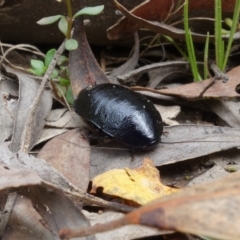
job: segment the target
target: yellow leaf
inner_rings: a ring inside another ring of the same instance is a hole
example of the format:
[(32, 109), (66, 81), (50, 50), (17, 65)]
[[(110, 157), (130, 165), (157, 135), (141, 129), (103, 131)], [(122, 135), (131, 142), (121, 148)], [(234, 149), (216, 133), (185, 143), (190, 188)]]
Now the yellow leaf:
[(117, 196), (129, 200), (133, 201), (141, 205), (143, 205), (155, 199), (178, 191), (178, 189), (168, 187), (164, 185), (160, 182), (160, 178), (159, 171), (154, 166), (152, 160), (145, 158), (142, 166), (136, 169), (131, 169), (127, 168), (123, 169), (117, 169), (111, 170), (95, 177), (92, 182), (92, 188), (91, 193), (96, 193), (97, 188), (102, 187), (105, 194)]

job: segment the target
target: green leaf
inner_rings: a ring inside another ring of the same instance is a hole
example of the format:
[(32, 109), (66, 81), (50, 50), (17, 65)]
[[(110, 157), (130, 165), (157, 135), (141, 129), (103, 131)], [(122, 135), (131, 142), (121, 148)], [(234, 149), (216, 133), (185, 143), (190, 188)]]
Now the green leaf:
[(70, 80), (64, 78), (60, 78), (59, 81), (60, 85), (65, 86), (71, 85), (70, 84)]
[(28, 69), (29, 72), (37, 76), (43, 76), (45, 72), (45, 69)]
[(221, 34), (224, 35), (230, 34), (230, 30), (227, 30), (223, 28), (221, 30)]
[(68, 27), (68, 23), (65, 17), (62, 17), (58, 24), (58, 27), (61, 32), (66, 36), (67, 36)]
[(233, 24), (233, 20), (229, 18), (225, 18), (224, 20), (225, 24), (231, 28)]
[(100, 14), (103, 10), (104, 9), (104, 5), (99, 5), (101, 6), (90, 7), (86, 7), (77, 12), (73, 17), (74, 18), (78, 17), (76, 16), (85, 15), (96, 15)]
[(73, 104), (74, 102), (74, 100), (71, 87), (69, 86), (67, 90), (65, 95), (66, 99), (69, 104)]
[(40, 60), (31, 59), (31, 62), (30, 63), (32, 68), (35, 69), (44, 69), (44, 62)]
[(57, 70), (58, 69), (54, 69), (50, 77), (53, 78), (57, 78), (59, 74)]
[(73, 50), (77, 49), (78, 45), (77, 41), (73, 39), (68, 39), (67, 41), (66, 39), (65, 46), (66, 50)]
[(45, 60), (45, 67), (48, 67), (50, 64), (56, 52), (56, 49), (51, 49), (46, 53)]
[(42, 25), (46, 25), (51, 24), (57, 21), (61, 18), (65, 16), (62, 15), (57, 15), (53, 16), (45, 17), (41, 19), (38, 21), (37, 20), (37, 24)]
[(68, 59), (67, 57), (62, 55), (62, 57), (61, 55), (58, 61), (58, 65), (61, 65), (69, 60)]

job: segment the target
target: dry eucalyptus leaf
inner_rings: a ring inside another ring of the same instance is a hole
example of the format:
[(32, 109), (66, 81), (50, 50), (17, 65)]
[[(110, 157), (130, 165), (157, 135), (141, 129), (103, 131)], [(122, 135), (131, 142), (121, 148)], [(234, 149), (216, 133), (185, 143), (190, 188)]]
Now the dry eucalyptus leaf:
[(64, 128), (63, 129), (51, 128), (44, 128), (42, 131), (41, 135), (37, 142), (36, 141), (36, 145), (40, 143), (44, 142), (53, 138), (69, 130)]
[[(240, 66), (239, 66), (226, 73), (229, 78), (229, 80), (225, 83), (221, 82), (223, 81), (218, 81), (214, 84), (204, 93), (203, 97), (207, 97), (205, 98), (211, 97), (215, 98), (222, 97), (240, 97), (240, 93), (237, 93), (236, 88), (240, 83), (240, 77), (239, 79), (240, 71)], [(189, 99), (193, 98), (197, 98), (204, 88), (209, 85), (209, 83), (213, 81), (215, 79), (211, 78), (200, 82), (195, 82), (177, 87), (168, 89), (164, 89), (158, 90), (159, 93), (174, 96), (178, 96)]]
[[(133, 81), (132, 80), (132, 78), (135, 78), (140, 76), (145, 73), (149, 73), (151, 71), (160, 71), (160, 70), (164, 72), (170, 68), (172, 69), (175, 68), (183, 68), (187, 70), (188, 64), (188, 62), (179, 60), (175, 60), (175, 61), (162, 62), (158, 63), (154, 63), (143, 66), (128, 72), (126, 72), (122, 75), (120, 75), (116, 78), (120, 81), (125, 83)], [(138, 87), (133, 87), (133, 89), (136, 88)]]
[[(140, 28), (146, 28), (155, 32), (177, 39), (185, 40), (185, 33), (183, 29), (179, 29), (170, 25), (165, 24), (164, 22), (173, 23), (176, 21), (182, 20), (183, 14), (183, 5), (184, 1), (171, 2), (167, 0), (157, 1), (159, 0), (151, 0), (145, 1), (130, 11), (130, 12), (125, 8), (118, 2), (114, 0), (116, 7), (127, 17), (124, 17), (118, 22), (107, 30), (109, 40), (110, 39), (118, 39), (122, 37), (127, 36), (132, 33), (136, 31)], [(189, 13), (191, 18), (196, 18), (201, 17), (201, 21), (190, 21), (190, 28), (194, 29), (191, 34), (194, 41), (197, 42), (205, 42), (206, 36), (206, 32), (213, 30), (213, 25), (212, 21), (209, 21), (209, 17), (213, 17), (214, 9), (214, 2), (210, 2), (206, 0), (202, 0), (201, 2), (191, 0), (189, 3)], [(227, 16), (229, 13), (233, 13), (235, 1), (231, 0), (225, 1), (222, 1), (223, 16)], [(213, 41), (214, 37), (213, 35), (210, 35), (210, 41)], [(199, 34), (194, 31), (205, 33), (203, 34)], [(228, 36), (224, 35), (223, 38), (228, 38)]]
[(149, 158), (153, 160), (155, 166), (159, 166), (204, 156), (211, 154), (215, 152), (219, 152), (238, 147), (240, 146), (240, 130), (228, 127), (197, 125), (178, 125), (174, 126), (164, 127), (164, 132), (161, 138), (161, 142), (154, 148), (148, 151), (137, 151), (131, 155), (131, 152), (126, 150), (127, 146), (125, 146), (125, 150), (107, 149), (93, 148), (91, 151), (91, 162), (90, 177), (92, 178), (108, 170), (119, 168), (129, 167), (133, 168), (138, 167), (141, 163), (143, 158)]
[(171, 120), (177, 117), (181, 110), (180, 106), (165, 106), (157, 105), (155, 104), (156, 109), (160, 112), (163, 122), (168, 125), (177, 125), (179, 124), (177, 121)]
[(0, 144), (0, 163), (6, 165), (10, 168), (18, 168), (19, 170), (23, 169), (22, 170), (26, 169), (35, 171), (40, 177), (46, 181), (51, 183), (59, 187), (59, 188), (68, 189), (76, 188), (73, 184), (68, 181), (65, 177), (43, 159), (37, 158), (33, 156), (23, 152), (18, 152), (17, 154), (13, 153), (9, 150), (8, 145), (10, 143)]
[[(16, 93), (16, 86), (17, 85), (12, 82), (8, 81), (0, 81), (0, 130), (1, 134), (0, 135), (0, 143), (4, 142), (7, 139), (11, 136), (13, 132), (14, 122), (14, 114), (16, 110), (17, 102), (18, 101), (14, 98), (16, 97), (11, 97), (12, 93)], [(11, 91), (11, 87), (13, 88)]]
[[(115, 240), (113, 239), (129, 240), (147, 237), (148, 236), (158, 235), (162, 235), (170, 232), (168, 231), (160, 231), (160, 230), (144, 226), (132, 225), (128, 226), (125, 226), (121, 228), (106, 232), (97, 234), (95, 236), (97, 240)], [(98, 213), (90, 213), (86, 211), (83, 210), (83, 213), (87, 218), (90, 222), (91, 225), (99, 224), (111, 221), (119, 218), (121, 217), (125, 215), (123, 213), (107, 211), (108, 212)]]
[(44, 226), (44, 221), (43, 219), (36, 210), (32, 207), (32, 203), (30, 200), (23, 196), (18, 195), (11, 212), (8, 224), (4, 232), (4, 235), (2, 239), (6, 240), (9, 239), (26, 239), (43, 240), (47, 239), (50, 240), (54, 240), (54, 238), (52, 234), (49, 229)]
[(73, 38), (78, 42), (78, 48), (74, 50), (70, 51), (69, 65), (70, 79), (74, 97), (77, 97), (80, 90), (90, 85), (105, 83), (109, 83), (109, 81), (99, 66), (92, 52), (87, 39), (84, 28), (83, 19), (79, 16), (75, 21), (75, 25), (73, 34)]
[(68, 110), (67, 108), (61, 108), (57, 109), (52, 109), (49, 113), (49, 114), (46, 119), (46, 122), (55, 122), (59, 120)]
[(211, 154), (209, 157), (209, 162), (211, 162), (215, 164), (215, 165), (206, 172), (190, 181), (188, 185), (191, 186), (196, 185), (201, 183), (210, 182), (210, 181), (219, 179), (229, 174), (230, 173), (225, 170), (225, 167), (230, 166), (235, 166), (233, 167), (237, 169), (236, 170), (240, 171), (240, 157), (239, 159), (240, 153), (240, 149), (232, 149), (227, 151)]
[(164, 86), (165, 82), (164, 80), (168, 77), (173, 76), (176, 80), (176, 76), (183, 76), (187, 74), (189, 69), (189, 67), (187, 63), (184, 65), (171, 65), (171, 61), (167, 61), (170, 63), (169, 66), (164, 67), (159, 69), (154, 70), (150, 70), (148, 73), (149, 77), (149, 82), (147, 85), (148, 88), (152, 88), (155, 89), (156, 87), (160, 88), (158, 87)]
[(90, 156), (90, 148), (88, 140), (81, 134), (85, 134), (79, 129), (75, 129), (67, 132), (49, 141), (39, 152), (38, 157), (43, 159), (65, 176), (67, 179), (84, 192), (86, 192), (89, 181)]
[[(135, 32), (139, 27), (143, 28), (146, 28), (157, 33), (160, 33), (161, 35), (165, 35), (175, 39), (185, 40), (185, 32), (183, 29), (179, 29), (170, 25), (168, 25), (162, 22), (153, 21), (149, 21), (143, 18), (139, 17), (135, 15), (130, 12), (118, 2), (114, 0), (114, 2), (117, 8), (127, 17), (130, 22), (130, 27), (123, 24), (121, 24), (121, 21), (116, 24), (108, 29), (107, 32), (109, 40), (110, 39), (117, 39), (124, 36), (125, 34), (129, 34), (130, 32), (134, 31), (135, 28)], [(203, 34), (192, 32), (192, 37), (194, 41), (201, 42), (205, 42), (206, 36)], [(213, 36), (211, 35), (209, 36), (211, 42), (213, 40)]]
[[(34, 172), (27, 169), (17, 169), (4, 165), (0, 165), (0, 190), (4, 190), (10, 188), (20, 188), (21, 193), (26, 197), (30, 198), (35, 208), (45, 220), (50, 230), (54, 237), (54, 239), (58, 239), (58, 232), (62, 227), (67, 225), (70, 227), (85, 226), (89, 225), (84, 216), (71, 200), (64, 195), (63, 192), (56, 187), (45, 182)], [(95, 239), (91, 237), (90, 239)]]
[(207, 107), (209, 108), (222, 119), (230, 126), (236, 128), (240, 129), (240, 104), (239, 99), (230, 101), (219, 100), (215, 99), (208, 99), (206, 103)]
[(51, 110), (46, 120), (46, 126), (54, 127), (59, 128), (74, 128), (86, 126), (86, 124), (80, 116), (78, 115), (73, 111), (70, 112), (69, 110), (62, 108), (64, 109), (57, 109)]
[(230, 239), (240, 239), (240, 231), (239, 226), (240, 222), (239, 213), (240, 196), (239, 192), (240, 188), (240, 173), (235, 174), (231, 174), (227, 177), (220, 180), (203, 185), (190, 188), (151, 203), (138, 210), (131, 214), (127, 217), (135, 222), (136, 220), (143, 225), (153, 226), (161, 228), (205, 236), (210, 238), (223, 239), (225, 240)]
[(10, 80), (5, 80), (3, 79), (5, 78), (1, 79), (0, 85), (0, 89), (1, 93), (10, 97), (18, 97), (19, 92), (18, 90), (19, 88), (17, 82)]
[(119, 83), (116, 78), (117, 77), (120, 75), (122, 75), (134, 69), (136, 66), (138, 62), (139, 58), (139, 38), (137, 32), (135, 32), (134, 35), (135, 43), (134, 50), (132, 55), (128, 60), (128, 61), (119, 67), (114, 69), (109, 75), (109, 77), (112, 83), (118, 84)]
[[(26, 74), (15, 70), (8, 67), (7, 71), (17, 76), (19, 81), (19, 97), (17, 109), (15, 113), (14, 126), (14, 131), (11, 145), (10, 147), (11, 151), (16, 152), (18, 151), (21, 145), (23, 131), (30, 108), (36, 96), (37, 92), (39, 88), (39, 83), (35, 80), (31, 78)], [(52, 96), (50, 91), (45, 90), (39, 104), (34, 124), (34, 130), (32, 133), (32, 139), (30, 149), (37, 142), (43, 128), (45, 124), (45, 120), (49, 113), (51, 109), (52, 103)]]
[[(30, 198), (32, 202), (34, 207), (39, 213), (43, 217), (55, 238), (58, 239), (58, 232), (62, 227), (67, 225), (72, 228), (72, 227), (85, 226), (90, 226), (87, 220), (78, 207), (58, 189), (50, 189), (46, 186), (43, 185), (31, 187), (23, 193)], [(96, 238), (93, 236), (83, 238), (76, 238), (79, 239), (93, 240)]]
[(71, 229), (62, 229), (60, 232), (60, 236), (65, 238), (70, 237), (91, 235), (96, 233), (110, 230), (131, 224), (137, 224), (154, 227), (161, 229), (177, 231), (222, 240), (238, 240), (240, 237), (240, 217), (239, 219), (240, 211), (239, 205), (240, 203), (240, 172), (236, 173), (230, 174), (225, 178), (198, 186), (191, 187), (174, 194), (156, 200), (127, 214), (123, 217), (117, 220), (103, 224), (85, 228)]
[(3, 165), (1, 162), (0, 169), (0, 190), (4, 190), (10, 188), (16, 188), (24, 186), (36, 185), (41, 184), (42, 179), (35, 173), (34, 172), (27, 169), (19, 169), (7, 166), (8, 165)]

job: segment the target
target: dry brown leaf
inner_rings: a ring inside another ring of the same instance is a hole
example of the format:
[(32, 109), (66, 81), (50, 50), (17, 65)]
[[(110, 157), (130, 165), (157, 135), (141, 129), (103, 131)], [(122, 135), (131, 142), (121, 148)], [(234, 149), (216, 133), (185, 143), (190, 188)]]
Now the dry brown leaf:
[[(8, 147), (9, 143), (5, 143), (5, 144), (0, 145), (0, 163), (12, 168), (17, 168), (20, 170), (34, 170), (42, 179), (63, 189), (76, 189), (78, 188), (71, 183), (59, 172), (44, 160), (42, 159), (37, 158), (33, 156), (23, 152), (19, 152), (16, 154), (11, 152)], [(11, 185), (11, 180), (10, 183)]]
[(61, 237), (69, 237), (90, 235), (97, 232), (101, 232), (111, 230), (129, 224), (138, 224), (150, 226), (162, 229), (171, 230), (193, 234), (221, 240), (240, 240), (240, 207), (240, 172), (230, 174), (226, 177), (220, 180), (197, 186), (186, 189), (174, 194), (156, 200), (126, 215), (118, 220), (84, 229), (63, 229), (59, 232)]
[(80, 211), (69, 198), (67, 198), (59, 188), (44, 181), (34, 172), (30, 170), (24, 169), (17, 169), (4, 165), (0, 165), (0, 190), (3, 190), (11, 188), (18, 188), (19, 192), (31, 200), (35, 208), (40, 214), (47, 224), (45, 227), (49, 227), (50, 231), (56, 240), (58, 237), (58, 232), (61, 228), (67, 224), (70, 227), (76, 227), (80, 225), (89, 225), (84, 216)]
[[(14, 131), (10, 147), (11, 151), (16, 152), (19, 150), (22, 143), (22, 138), (23, 130), (25, 126), (29, 111), (35, 98), (40, 85), (35, 79), (31, 78), (26, 74), (22, 72), (16, 70), (6, 66), (6, 70), (10, 73), (16, 75), (19, 81), (19, 97), (17, 109), (16, 108), (14, 119)], [(32, 148), (37, 141), (45, 124), (45, 120), (49, 113), (51, 109), (52, 105), (52, 96), (50, 91), (44, 89), (43, 95), (37, 109), (36, 116), (34, 124), (34, 131), (30, 134), (32, 134), (30, 148)]]
[[(164, 34), (173, 38), (185, 40), (185, 32), (181, 29), (176, 28), (169, 25), (163, 24), (166, 20), (171, 23), (175, 20), (181, 20), (183, 13), (183, 8), (178, 8), (185, 2), (176, 0), (172, 1), (166, 0), (149, 0), (142, 3), (129, 12), (129, 11), (120, 4), (115, 0), (115, 4), (117, 7), (126, 17), (123, 17), (120, 21), (110, 28), (108, 30), (108, 39), (117, 39), (130, 34), (136, 31), (141, 27), (147, 28), (161, 34)], [(192, 30), (192, 36), (195, 41), (205, 42), (206, 36), (201, 34), (195, 32), (202, 32), (203, 29), (210, 32), (213, 28), (213, 22), (211, 21), (203, 20), (204, 17), (214, 17), (214, 1), (202, 0), (204, 1), (199, 1), (189, 0), (189, 17), (202, 17), (201, 21), (190, 21), (190, 26)], [(226, 1), (222, 1), (223, 16), (233, 12), (235, 4), (235, 0)]]
[(99, 66), (92, 52), (87, 39), (84, 28), (83, 19), (80, 17), (78, 17), (75, 22), (73, 37), (78, 43), (78, 49), (70, 51), (70, 55), (69, 60), (70, 61), (69, 68), (71, 84), (74, 98), (75, 96), (76, 98), (80, 90), (90, 85), (105, 83), (109, 83), (109, 81)]
[(90, 148), (88, 140), (86, 140), (82, 134), (84, 133), (79, 129), (75, 129), (67, 132), (49, 141), (41, 150), (38, 155), (38, 158), (42, 158), (66, 177), (67, 179), (84, 192), (86, 192), (89, 181), (90, 156)]
[(116, 78), (120, 75), (121, 75), (134, 69), (136, 66), (138, 62), (139, 58), (139, 37), (137, 33), (134, 33), (135, 46), (134, 47), (132, 56), (122, 65), (117, 68), (114, 69), (109, 75), (109, 77), (111, 81), (111, 83), (119, 84), (119, 83)]
[[(11, 136), (13, 132), (14, 122), (14, 113), (16, 110), (17, 102), (16, 97), (18, 93), (18, 88), (17, 84), (11, 81), (2, 81), (4, 80), (0, 81), (0, 123), (1, 121), (0, 130), (1, 133), (0, 138), (0, 143), (4, 142), (7, 139)], [(13, 96), (15, 97), (10, 97)]]
[(240, 130), (235, 128), (204, 125), (177, 125), (168, 127), (164, 127), (164, 133), (161, 137), (161, 141), (155, 148), (150, 151), (143, 151), (134, 153), (134, 162), (131, 153), (124, 151), (111, 150), (112, 145), (109, 146), (109, 150), (97, 148), (91, 150), (91, 170), (90, 179), (108, 170), (127, 167), (135, 168), (139, 166), (143, 158), (149, 158), (153, 160), (155, 166), (161, 166), (167, 164), (191, 159), (230, 149), (239, 147), (240, 137)]
[[(236, 90), (238, 85), (239, 87), (240, 85), (240, 66), (239, 66), (226, 73), (229, 78), (229, 80), (225, 83), (221, 82), (223, 81), (218, 81), (205, 92), (203, 96), (204, 97), (208, 98), (209, 97), (217, 98), (218, 97), (240, 97), (240, 95)], [(198, 82), (196, 82), (169, 89), (162, 89), (157, 91), (161, 94), (162, 94), (174, 96), (178, 96), (189, 99), (193, 98), (197, 98), (202, 91), (209, 83), (213, 81), (213, 78)]]
[(27, 239), (42, 240), (46, 239), (50, 240), (54, 240), (54, 237), (51, 232), (49, 228), (46, 228), (46, 223), (36, 210), (33, 208), (31, 200), (23, 196), (18, 195), (11, 210), (10, 217), (2, 239)]
[(62, 108), (60, 109), (55, 109), (51, 110), (46, 120), (46, 124), (45, 126), (57, 128), (78, 128), (86, 126), (86, 124), (81, 117), (74, 112), (75, 111), (70, 111), (66, 109)]

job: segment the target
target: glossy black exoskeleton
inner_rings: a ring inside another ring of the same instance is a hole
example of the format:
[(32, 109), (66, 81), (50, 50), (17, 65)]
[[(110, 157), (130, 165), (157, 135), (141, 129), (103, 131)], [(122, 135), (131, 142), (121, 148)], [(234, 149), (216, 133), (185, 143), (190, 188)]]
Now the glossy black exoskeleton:
[(91, 86), (81, 90), (75, 103), (75, 109), (76, 113), (99, 129), (107, 135), (129, 146), (133, 149), (143, 149), (150, 148), (158, 143), (162, 134), (163, 128), (161, 116), (152, 103), (152, 102), (139, 93), (133, 91), (122, 86), (113, 84), (99, 84), (101, 85)]

